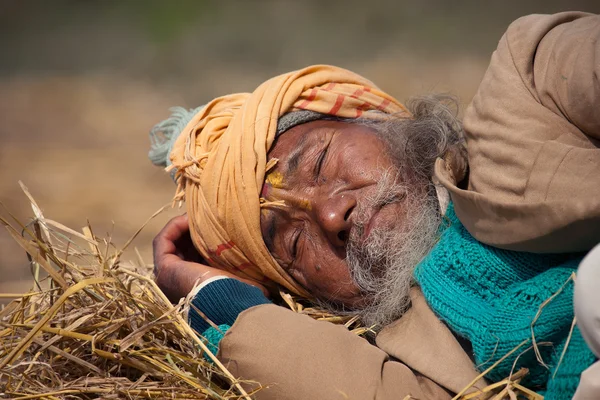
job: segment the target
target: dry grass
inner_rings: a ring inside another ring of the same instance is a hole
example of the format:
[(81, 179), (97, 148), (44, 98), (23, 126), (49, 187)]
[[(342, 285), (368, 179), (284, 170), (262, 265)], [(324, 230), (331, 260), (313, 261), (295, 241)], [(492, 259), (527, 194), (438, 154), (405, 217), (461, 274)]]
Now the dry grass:
[[(231, 375), (206, 346), (205, 341), (192, 330), (183, 316), (186, 303), (172, 305), (151, 278), (151, 269), (139, 256), (137, 262), (122, 262), (121, 255), (133, 237), (121, 248), (115, 247), (110, 238), (102, 239), (95, 236), (89, 225), (81, 233), (44, 217), (24, 186), (35, 216), (32, 222), (26, 225), (9, 216), (0, 219), (12, 237), (28, 255), (35, 281), (34, 289), (24, 294), (4, 294), (0, 296), (16, 298), (0, 311), (0, 398), (29, 399), (106, 398), (241, 399), (253, 397), (243, 387), (260, 390), (260, 385), (254, 382), (241, 382)], [(540, 400), (544, 398), (519, 384), (527, 370), (520, 370), (505, 380), (478, 391), (467, 392), (471, 384), (454, 398), (465, 400), (479, 398)], [(294, 311), (316, 319), (344, 325), (354, 333), (361, 335), (371, 331), (370, 327), (361, 326), (356, 317), (333, 315), (319, 308), (307, 306), (292, 296), (282, 293), (282, 299)], [(507, 357), (522, 348), (525, 342), (505, 356)]]
[(11, 236), (27, 253), (33, 267), (36, 286), (31, 292), (21, 296), (0, 311), (0, 391), (11, 398), (93, 398), (97, 397), (132, 398), (199, 398), (226, 399), (249, 398), (240, 384), (220, 363), (182, 317), (183, 302), (173, 307), (150, 277), (150, 269), (140, 260), (138, 264), (121, 262), (120, 257), (124, 248), (116, 249), (109, 238), (101, 240), (94, 236), (89, 226), (82, 234), (45, 218), (31, 197), (35, 220), (27, 225), (0, 217)]
[[(475, 381), (464, 389), (458, 395), (453, 398), (453, 400), (474, 400), (478, 399), (499, 400), (514, 400), (518, 399), (537, 400), (543, 400), (544, 397), (520, 385), (522, 378), (526, 376), (529, 370), (523, 368), (508, 378), (496, 383), (490, 385), (480, 390), (473, 391), (468, 394), (464, 394), (475, 382)], [(407, 396), (402, 400), (417, 400), (410, 396)]]
[[(0, 219), (14, 240), (28, 254), (36, 284), (28, 294), (0, 294), (4, 298), (16, 298), (0, 312), (0, 395), (19, 399), (42, 398), (183, 398), (238, 399), (251, 396), (210, 351), (201, 337), (194, 332), (183, 317), (186, 303), (172, 305), (151, 278), (151, 268), (138, 257), (137, 263), (121, 261), (121, 254), (139, 231), (121, 248), (115, 247), (110, 238), (102, 239), (95, 236), (89, 225), (81, 233), (43, 216), (35, 201), (23, 185), (36, 217), (27, 226), (9, 215)], [(294, 311), (319, 319), (346, 325), (359, 335), (369, 330), (359, 326), (356, 318), (335, 316), (317, 308), (305, 307), (289, 295), (281, 294), (285, 301)], [(253, 383), (253, 387), (260, 389), (260, 385)]]

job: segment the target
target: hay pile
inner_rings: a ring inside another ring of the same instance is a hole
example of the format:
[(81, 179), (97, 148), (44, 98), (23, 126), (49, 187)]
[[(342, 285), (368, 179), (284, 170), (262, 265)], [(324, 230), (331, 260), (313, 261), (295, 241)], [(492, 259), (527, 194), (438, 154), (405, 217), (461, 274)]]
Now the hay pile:
[[(153, 281), (151, 268), (140, 259), (137, 264), (122, 262), (121, 255), (139, 231), (120, 249), (109, 240), (96, 237), (89, 226), (80, 233), (44, 217), (36, 203), (23, 185), (36, 217), (27, 226), (14, 218), (0, 216), (0, 221), (28, 256), (32, 266), (35, 284), (31, 292), (23, 295), (3, 294), (4, 298), (15, 297), (14, 301), (0, 311), (0, 397), (24, 399), (45, 398), (178, 398), (243, 399), (251, 396), (207, 348), (204, 341), (194, 333), (183, 316), (186, 302), (173, 306)], [(316, 318), (353, 327), (356, 333), (364, 333), (368, 329), (357, 327), (356, 318), (335, 316), (317, 309), (305, 307), (290, 295), (283, 295), (284, 300), (293, 310)]]
[[(202, 338), (195, 334), (183, 316), (186, 301), (173, 306), (151, 279), (151, 268), (139, 258), (137, 264), (120, 260), (122, 253), (139, 231), (120, 249), (109, 240), (96, 237), (89, 226), (80, 233), (44, 217), (36, 203), (23, 185), (36, 217), (26, 225), (13, 218), (0, 216), (0, 221), (18, 244), (28, 254), (36, 284), (28, 294), (3, 296), (16, 298), (0, 311), (0, 398), (31, 399), (101, 398), (248, 399), (254, 394), (245, 391), (241, 382), (231, 375), (206, 346)], [(369, 332), (370, 328), (360, 326), (356, 318), (332, 315), (317, 308), (307, 307), (291, 296), (282, 293), (282, 298), (292, 310), (315, 318), (344, 325), (357, 334)], [(542, 397), (518, 385), (525, 371), (521, 371), (505, 381), (490, 386), (482, 392), (460, 397), (466, 399), (491, 396), (498, 399), (511, 398), (517, 394), (537, 400)], [(260, 390), (260, 385), (252, 383), (255, 390)]]

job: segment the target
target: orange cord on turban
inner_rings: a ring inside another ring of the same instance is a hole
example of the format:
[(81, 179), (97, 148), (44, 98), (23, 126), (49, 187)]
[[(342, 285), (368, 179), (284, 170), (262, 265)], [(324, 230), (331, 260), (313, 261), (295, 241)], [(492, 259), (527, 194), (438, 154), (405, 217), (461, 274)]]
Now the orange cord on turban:
[(347, 70), (331, 66), (317, 65), (281, 75), (268, 80), (251, 93), (234, 94), (214, 99), (195, 115), (180, 134), (170, 154), (178, 185), (175, 200), (185, 199), (189, 218), (191, 237), (196, 247), (210, 265), (259, 282), (272, 281), (303, 297), (311, 297), (272, 257), (263, 240), (260, 225), (260, 194), (267, 170), (267, 154), (274, 141), (279, 117), (290, 111), (307, 110), (347, 118), (359, 118), (365, 111), (378, 110), (388, 114), (406, 113), (406, 109), (395, 99), (380, 90), (368, 80)]

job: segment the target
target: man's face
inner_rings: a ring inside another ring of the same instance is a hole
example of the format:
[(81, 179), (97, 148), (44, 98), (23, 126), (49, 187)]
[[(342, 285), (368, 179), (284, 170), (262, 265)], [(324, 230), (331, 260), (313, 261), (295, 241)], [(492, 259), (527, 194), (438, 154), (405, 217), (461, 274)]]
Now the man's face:
[(280, 136), (269, 153), (269, 157), (278, 159), (276, 166), (267, 176), (263, 189), (262, 197), (269, 201), (285, 201), (285, 207), (264, 207), (261, 213), (261, 230), (267, 246), (275, 258), (291, 276), (317, 298), (355, 307), (360, 305), (363, 300), (361, 292), (351, 277), (346, 258), (347, 245), (350, 238), (359, 244), (365, 241), (373, 231), (390, 231), (402, 225), (406, 217), (407, 208), (402, 195), (398, 191), (382, 200), (379, 192), (387, 186), (402, 185), (398, 167), (390, 155), (389, 148), (376, 132), (367, 126), (342, 122), (319, 120), (294, 127)]

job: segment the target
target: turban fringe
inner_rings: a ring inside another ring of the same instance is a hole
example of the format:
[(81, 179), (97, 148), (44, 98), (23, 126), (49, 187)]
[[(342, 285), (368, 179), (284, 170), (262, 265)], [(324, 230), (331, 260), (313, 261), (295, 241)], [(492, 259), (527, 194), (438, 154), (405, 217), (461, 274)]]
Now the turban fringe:
[(293, 292), (306, 297), (311, 297), (273, 258), (264, 243), (260, 227), (260, 194), (265, 177), (268, 152), (274, 142), (279, 117), (290, 111), (307, 110), (347, 118), (360, 117), (365, 111), (378, 110), (388, 114), (409, 114), (397, 100), (381, 91), (372, 83), (364, 78), (347, 70), (331, 66), (317, 65), (275, 77), (262, 84), (252, 93), (235, 94), (218, 98), (212, 101), (196, 114), (184, 129), (174, 145), (170, 156), (178, 182), (176, 201), (185, 198), (189, 219), (191, 236), (196, 247), (211, 266), (227, 270), (239, 276), (262, 282), (273, 281)]

